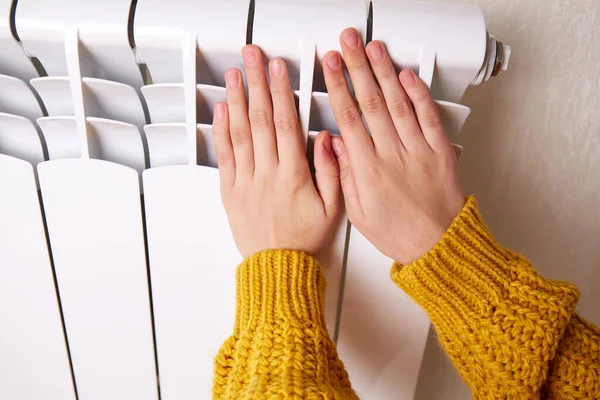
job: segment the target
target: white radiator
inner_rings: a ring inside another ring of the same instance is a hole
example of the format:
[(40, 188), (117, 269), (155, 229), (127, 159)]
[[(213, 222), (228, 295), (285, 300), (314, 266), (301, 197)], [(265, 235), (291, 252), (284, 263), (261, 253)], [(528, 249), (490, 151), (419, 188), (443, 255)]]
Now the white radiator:
[[(325, 88), (320, 61), (327, 50), (338, 49), (339, 32), (353, 25), (368, 39), (383, 39), (398, 67), (415, 69), (431, 87), (454, 144), (470, 110), (459, 103), (468, 85), (481, 83), (506, 68), (511, 49), (488, 35), (481, 10), (467, 5), (385, 0), (69, 0), (0, 0), (0, 400), (210, 399), (213, 358), (224, 339), (232, 333), (235, 310), (235, 269), (240, 260), (221, 203), (210, 129), (214, 104), (225, 99), (223, 72), (230, 67), (241, 67), (240, 48), (250, 42), (259, 45), (269, 57), (282, 56), (288, 63), (298, 102), (301, 125), (308, 145), (320, 129), (338, 133)], [(327, 251), (320, 255), (327, 279), (327, 324), (357, 392), (364, 399), (413, 399), (429, 327), (428, 316), (389, 280), (390, 260), (383, 256), (343, 218)]]

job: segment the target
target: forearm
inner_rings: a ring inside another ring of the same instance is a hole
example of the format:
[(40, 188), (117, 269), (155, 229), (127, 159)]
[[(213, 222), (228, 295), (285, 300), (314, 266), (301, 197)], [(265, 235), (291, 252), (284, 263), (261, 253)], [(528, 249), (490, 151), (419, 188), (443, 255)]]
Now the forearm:
[(302, 252), (279, 250), (259, 252), (247, 259), (237, 269), (237, 302), (236, 321), (233, 335), (224, 343), (215, 360), (215, 379), (213, 389), (213, 399), (248, 399), (261, 398), (268, 399), (309, 398), (313, 396), (335, 399), (357, 399), (351, 388), (347, 373), (338, 358), (334, 343), (330, 339), (324, 320), (324, 300), (325, 282), (319, 266), (316, 260)]
[(548, 372), (572, 317), (578, 297), (578, 290), (571, 283), (547, 281), (534, 270), (526, 259), (499, 246), (496, 242), (479, 215), (475, 201), (471, 198), (439, 243), (421, 259), (407, 266), (393, 265), (392, 276), (393, 280), (424, 308), (436, 329), (440, 342), (476, 398), (539, 398), (541, 389), (548, 376)]

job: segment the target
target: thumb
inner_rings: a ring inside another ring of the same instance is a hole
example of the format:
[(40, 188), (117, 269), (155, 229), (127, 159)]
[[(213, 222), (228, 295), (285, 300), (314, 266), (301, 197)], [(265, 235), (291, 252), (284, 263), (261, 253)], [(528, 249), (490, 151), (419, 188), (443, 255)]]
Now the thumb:
[(340, 195), (340, 171), (338, 163), (332, 149), (331, 138), (328, 131), (321, 131), (315, 140), (314, 149), (314, 162), (316, 187), (324, 203), (326, 214), (331, 215), (336, 215), (339, 209)]
[(339, 169), (339, 177), (346, 207), (346, 209), (350, 216), (362, 215), (362, 208), (360, 204), (355, 178), (351, 167), (349, 155), (342, 137), (331, 137), (333, 151), (337, 160)]

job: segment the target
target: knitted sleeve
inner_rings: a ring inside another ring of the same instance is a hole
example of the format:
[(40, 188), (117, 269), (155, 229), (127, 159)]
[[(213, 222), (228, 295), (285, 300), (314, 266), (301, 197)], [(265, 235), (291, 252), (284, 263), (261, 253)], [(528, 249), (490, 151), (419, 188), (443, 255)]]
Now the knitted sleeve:
[(575, 314), (571, 319), (563, 338), (558, 347), (557, 354), (551, 363), (547, 379), (542, 390), (543, 399), (600, 399), (600, 329)]
[(213, 398), (221, 400), (280, 399), (357, 399), (352, 389), (346, 372), (326, 328), (324, 316), (324, 301), (325, 281), (317, 261), (312, 257), (302, 252), (282, 250), (271, 250), (258, 253), (247, 259), (237, 269), (237, 297), (236, 320), (233, 334), (222, 346), (215, 359)]
[(600, 375), (599, 330), (573, 313), (579, 294), (577, 288), (566, 282), (547, 280), (537, 273), (526, 259), (498, 245), (479, 214), (475, 200), (470, 197), (461, 212), (438, 244), (422, 258), (406, 266), (396, 263), (392, 268), (392, 279), (427, 312), (436, 330), (440, 343), (477, 399), (600, 399)]

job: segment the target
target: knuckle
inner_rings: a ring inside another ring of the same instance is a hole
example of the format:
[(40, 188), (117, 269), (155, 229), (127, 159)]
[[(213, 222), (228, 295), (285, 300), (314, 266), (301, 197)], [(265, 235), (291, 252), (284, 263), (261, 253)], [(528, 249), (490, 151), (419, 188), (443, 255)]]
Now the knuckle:
[(339, 73), (338, 75), (333, 78), (332, 78), (328, 81), (327, 85), (330, 90), (333, 89), (346, 89), (348, 88), (346, 79), (344, 74), (343, 73)]
[(245, 130), (241, 129), (236, 129), (231, 131), (231, 140), (233, 145), (236, 146), (247, 144), (250, 138), (250, 135)]
[(368, 168), (366, 169), (366, 173), (369, 178), (372, 182), (378, 182), (381, 178), (381, 173), (380, 169), (374, 166), (370, 168)]
[(270, 86), (270, 90), (272, 94), (284, 94), (291, 90), (290, 86), (285, 84), (279, 80), (271, 80)]
[(332, 203), (325, 203), (325, 206), (327, 211), (327, 215), (333, 220), (337, 220), (338, 217), (341, 211), (341, 207), (339, 202), (336, 201)]
[(412, 112), (412, 107), (407, 99), (403, 98), (399, 99), (393, 101), (389, 103), (389, 111), (393, 118), (404, 118), (409, 116)]
[(426, 86), (422, 86), (424, 87), (419, 87), (415, 88), (411, 95), (411, 99), (412, 98), (414, 102), (422, 102), (430, 98), (430, 93)]
[(257, 186), (262, 190), (267, 191), (273, 184), (273, 177), (269, 174), (256, 174), (254, 179)]
[(440, 155), (441, 159), (442, 168), (445, 170), (452, 170), (458, 167), (457, 163), (458, 161), (454, 150), (451, 144), (447, 145), (449, 146), (444, 146), (444, 147)]
[(226, 152), (222, 151), (218, 151), (216, 155), (217, 155), (217, 162), (219, 166), (223, 166), (230, 162), (232, 158), (230, 154)]
[(275, 129), (279, 132), (290, 131), (292, 132), (296, 130), (298, 126), (298, 123), (297, 118), (288, 116), (280, 116), (275, 119)]
[(350, 176), (352, 172), (350, 166), (347, 165), (345, 166), (340, 167), (339, 176), (340, 180), (345, 180), (350, 177)]
[(344, 107), (336, 111), (337, 117), (337, 121), (338, 119), (340, 125), (351, 126), (356, 124), (362, 119), (357, 109), (354, 105), (349, 105)]
[(305, 169), (299, 168), (295, 168), (289, 172), (289, 176), (286, 180), (289, 192), (294, 193), (300, 190), (307, 185), (307, 178), (308, 176)]
[(266, 130), (270, 127), (271, 123), (271, 117), (266, 111), (260, 110), (250, 112), (249, 117), (250, 122), (253, 130), (257, 130), (262, 131)]
[(385, 101), (381, 92), (379, 91), (375, 91), (364, 96), (359, 103), (361, 105), (361, 109), (365, 112), (371, 114), (380, 114), (385, 112), (386, 108)]
[(346, 60), (346, 64), (348, 68), (349, 69), (361, 69), (366, 67), (370, 67), (368, 65), (368, 61), (366, 57), (350, 57)]
[(261, 84), (265, 79), (264, 75), (261, 71), (261, 73), (249, 73), (246, 78), (248, 83), (248, 85), (254, 86), (255, 85)]
[(216, 138), (221, 138), (226, 137), (225, 134), (226, 136), (229, 132), (225, 129), (224, 128), (222, 124), (217, 124), (213, 123), (212, 133), (215, 139)]
[(400, 152), (394, 152), (394, 153), (390, 155), (390, 160), (391, 164), (395, 166), (402, 172), (405, 168), (405, 162), (406, 162), (404, 158)]
[(421, 122), (425, 127), (432, 128), (438, 128), (442, 126), (441, 118), (440, 117), (438, 112), (434, 110), (429, 110), (431, 111), (426, 112), (423, 117)]
[(328, 176), (338, 178), (340, 177), (340, 170), (337, 161), (333, 161), (326, 165), (323, 169), (324, 171)]
[(397, 79), (396, 71), (395, 70), (393, 66), (388, 66), (390, 67), (383, 68), (379, 71), (378, 76), (379, 79), (383, 79), (387, 80), (391, 78), (396, 79)]

